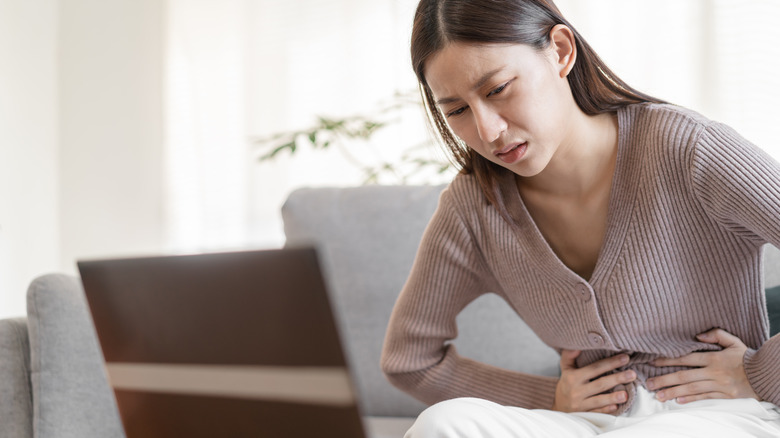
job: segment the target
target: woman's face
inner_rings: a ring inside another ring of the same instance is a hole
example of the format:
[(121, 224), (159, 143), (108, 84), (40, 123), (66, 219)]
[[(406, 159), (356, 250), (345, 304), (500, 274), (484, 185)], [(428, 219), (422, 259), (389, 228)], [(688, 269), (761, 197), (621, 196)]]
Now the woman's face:
[(577, 110), (566, 78), (568, 62), (552, 49), (540, 52), (528, 46), (519, 44), (493, 44), (481, 45), (455, 42), (450, 44), (430, 58), (426, 64), (425, 76), (434, 98), (454, 133), (480, 155), (524, 177), (532, 177), (543, 171), (559, 148), (570, 145), (572, 136), (567, 120), (571, 120), (572, 112)]

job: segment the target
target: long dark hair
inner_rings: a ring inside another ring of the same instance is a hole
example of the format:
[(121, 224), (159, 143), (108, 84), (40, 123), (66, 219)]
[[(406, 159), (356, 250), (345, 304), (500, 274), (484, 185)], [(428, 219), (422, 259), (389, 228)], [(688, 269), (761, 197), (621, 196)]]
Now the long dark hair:
[(570, 28), (576, 40), (577, 58), (574, 66), (568, 76), (568, 81), (576, 103), (583, 112), (589, 115), (616, 111), (621, 107), (634, 103), (662, 101), (633, 89), (612, 72), (584, 39), (562, 15), (552, 0), (421, 0), (416, 11), (411, 40), (411, 60), (420, 85), (422, 97), (425, 103), (430, 121), (449, 151), (454, 162), (460, 169), (460, 173), (474, 174), (490, 202), (505, 213), (498, 191), (498, 184), (494, 176), (504, 168), (484, 158), (460, 141), (449, 128), (441, 112), (437, 107), (431, 90), (425, 78), (425, 62), (451, 42), (488, 43), (517, 43), (527, 45), (541, 51), (550, 45), (550, 33), (554, 26), (562, 24)]

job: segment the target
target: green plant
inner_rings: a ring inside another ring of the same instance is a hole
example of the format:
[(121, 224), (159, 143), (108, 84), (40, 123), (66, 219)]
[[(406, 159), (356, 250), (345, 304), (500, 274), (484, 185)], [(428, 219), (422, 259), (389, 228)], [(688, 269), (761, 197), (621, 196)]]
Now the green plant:
[(314, 124), (303, 129), (280, 132), (267, 137), (253, 140), (260, 148), (259, 162), (270, 162), (285, 154), (290, 155), (300, 154), (301, 149), (322, 150), (334, 147), (339, 149), (344, 158), (352, 165), (360, 169), (364, 176), (364, 184), (378, 183), (382, 179), (390, 179), (397, 183), (406, 183), (423, 175), (444, 175), (453, 171), (450, 161), (431, 157), (430, 151), (434, 147), (430, 141), (422, 141), (404, 150), (398, 161), (383, 161), (368, 163), (358, 158), (352, 149), (358, 147), (377, 147), (372, 142), (376, 133), (399, 123), (403, 112), (411, 108), (422, 109), (422, 104), (415, 93), (396, 93), (388, 103), (377, 105), (378, 109), (370, 114), (365, 114), (342, 117), (333, 117), (317, 116)]

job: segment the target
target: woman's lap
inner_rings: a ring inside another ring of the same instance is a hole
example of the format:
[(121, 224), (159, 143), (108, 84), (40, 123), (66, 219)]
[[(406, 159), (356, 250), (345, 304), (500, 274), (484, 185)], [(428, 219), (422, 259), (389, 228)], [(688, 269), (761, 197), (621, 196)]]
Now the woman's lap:
[(405, 436), (407, 438), (453, 438), (498, 437), (542, 437), (595, 436), (598, 431), (589, 421), (560, 412), (545, 410), (528, 410), (520, 408), (503, 406), (485, 400), (473, 398), (460, 398), (439, 403), (430, 407), (423, 412)]
[(470, 398), (455, 399), (437, 404), (425, 410), (407, 433), (406, 438), (514, 437), (519, 438), (545, 438), (586, 437), (601, 436), (610, 438), (675, 437), (780, 437), (780, 411), (773, 405), (752, 400), (710, 400), (681, 405), (674, 402), (661, 403), (654, 399), (652, 394), (641, 388), (630, 414), (617, 417), (604, 414), (582, 413), (569, 414), (547, 410), (533, 410), (499, 405), (485, 400)]

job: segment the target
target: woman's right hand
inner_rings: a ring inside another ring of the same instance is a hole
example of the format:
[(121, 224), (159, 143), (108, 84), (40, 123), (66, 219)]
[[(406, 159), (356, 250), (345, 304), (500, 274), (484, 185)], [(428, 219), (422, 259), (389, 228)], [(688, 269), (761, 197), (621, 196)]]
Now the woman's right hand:
[(603, 359), (581, 368), (577, 368), (576, 359), (582, 351), (568, 350), (562, 350), (560, 363), (561, 369), (561, 376), (557, 384), (554, 403), (552, 409), (563, 412), (595, 412), (611, 414), (617, 411), (619, 405), (627, 401), (627, 391), (606, 392), (618, 385), (633, 382), (637, 377), (635, 372), (631, 370), (606, 375), (605, 374), (627, 364), (629, 360), (628, 355), (622, 354)]

